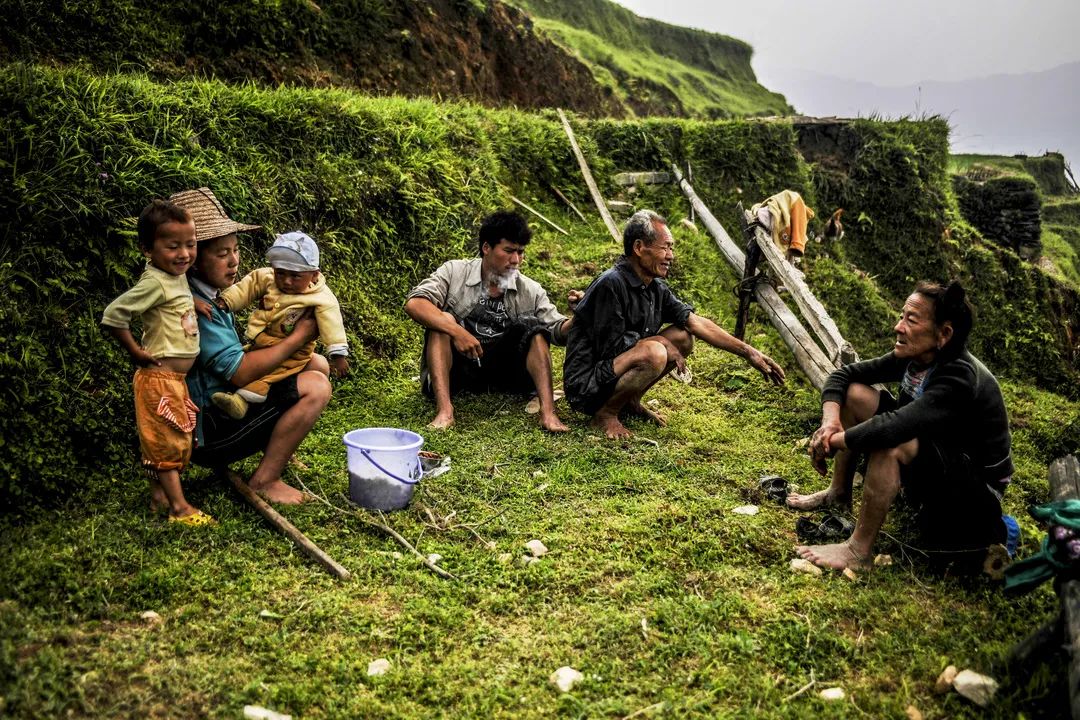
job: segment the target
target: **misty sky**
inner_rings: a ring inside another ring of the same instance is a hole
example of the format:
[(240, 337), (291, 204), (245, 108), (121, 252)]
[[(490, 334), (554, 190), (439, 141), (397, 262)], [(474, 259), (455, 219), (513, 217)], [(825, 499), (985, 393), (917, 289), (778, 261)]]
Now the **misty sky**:
[(1080, 0), (775, 0), (763, 2), (719, 0), (615, 0), (639, 15), (728, 35), (747, 41), (755, 48), (753, 66), (761, 82), (768, 87), (788, 67), (883, 85), (902, 85), (927, 80), (960, 80), (996, 74), (1038, 71), (1080, 60), (1080, 45), (1075, 38), (1080, 25)]

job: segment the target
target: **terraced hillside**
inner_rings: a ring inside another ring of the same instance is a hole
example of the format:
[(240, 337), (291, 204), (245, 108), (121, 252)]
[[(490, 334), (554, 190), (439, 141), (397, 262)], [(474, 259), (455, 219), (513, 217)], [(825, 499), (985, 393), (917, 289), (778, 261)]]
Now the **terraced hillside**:
[[(251, 80), (264, 84), (352, 87), (371, 94), (468, 98), (488, 105), (536, 108), (560, 106), (592, 117), (648, 115), (727, 117), (784, 113), (790, 109), (782, 97), (758, 85), (749, 64), (750, 46), (737, 40), (639, 18), (607, 0), (591, 0), (586, 6), (569, 0), (528, 4), (536, 19), (514, 4), (460, 0), (349, 0), (317, 4), (312, 0), (228, 0), (211, 4), (189, 0), (163, 4), (142, 0), (106, 0), (90, 3), (0, 0), (0, 59), (86, 64), (101, 72), (142, 70), (162, 79), (211, 76), (233, 81)], [(655, 47), (640, 41), (656, 37)]]

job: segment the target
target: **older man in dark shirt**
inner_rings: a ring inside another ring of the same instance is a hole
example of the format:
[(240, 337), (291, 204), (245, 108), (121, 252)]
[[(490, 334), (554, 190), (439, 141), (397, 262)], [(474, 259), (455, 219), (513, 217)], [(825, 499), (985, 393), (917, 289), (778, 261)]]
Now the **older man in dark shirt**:
[(624, 255), (590, 285), (577, 306), (568, 341), (563, 384), (572, 408), (593, 416), (593, 424), (611, 438), (630, 437), (630, 433), (620, 420), (620, 414), (639, 415), (662, 425), (664, 420), (641, 405), (641, 398), (645, 391), (674, 368), (683, 373), (696, 336), (712, 346), (741, 356), (773, 383), (783, 383), (785, 371), (772, 359), (734, 337), (707, 318), (695, 314), (692, 306), (678, 299), (662, 279), (667, 276), (674, 258), (674, 241), (665, 219), (646, 209), (632, 215), (624, 230)]

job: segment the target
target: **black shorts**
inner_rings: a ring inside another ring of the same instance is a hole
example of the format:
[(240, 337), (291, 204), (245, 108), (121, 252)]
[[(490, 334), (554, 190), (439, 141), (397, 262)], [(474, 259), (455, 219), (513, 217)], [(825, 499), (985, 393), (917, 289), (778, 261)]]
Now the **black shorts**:
[[(483, 345), (484, 353), (480, 361), (460, 354), (452, 346), (452, 362), (449, 375), (450, 392), (452, 396), (462, 391), (477, 392), (501, 392), (513, 394), (529, 395), (535, 392), (535, 384), (527, 368), (527, 357), (533, 335), (537, 334), (536, 329), (512, 324), (496, 342)], [(422, 392), (432, 398), (434, 394), (429, 370), (425, 362), (421, 377)], [(425, 358), (427, 350), (427, 335), (425, 335)]]
[[(943, 445), (928, 437), (918, 437), (918, 456), (908, 465), (900, 467), (902, 496), (916, 511), (920, 535), (927, 549), (957, 553), (968, 551), (980, 562), (987, 546), (1005, 542), (1006, 533), (999, 496), (985, 483), (977, 478), (970, 458), (958, 449)], [(899, 405), (890, 393), (883, 390), (876, 415), (893, 410)]]
[(245, 417), (239, 420), (230, 418), (212, 404), (202, 409), (203, 437), (205, 443), (193, 450), (191, 461), (202, 467), (218, 469), (265, 450), (277, 422), (299, 399), (297, 384), (298, 373), (270, 385), (266, 403), (251, 403)]

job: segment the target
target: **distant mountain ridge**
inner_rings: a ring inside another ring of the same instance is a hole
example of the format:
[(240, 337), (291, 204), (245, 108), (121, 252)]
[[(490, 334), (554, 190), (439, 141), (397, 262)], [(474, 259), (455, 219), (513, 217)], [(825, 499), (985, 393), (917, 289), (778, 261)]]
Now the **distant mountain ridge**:
[(956, 82), (927, 82), (897, 87), (882, 86), (797, 70), (769, 72), (765, 82), (782, 91), (800, 113), (817, 116), (861, 116), (880, 115), (890, 117), (940, 114), (952, 125), (951, 146), (954, 153), (1017, 154), (1040, 155), (1046, 150), (1063, 152), (1067, 161), (1080, 168), (1080, 61), (1040, 72), (992, 76)]

